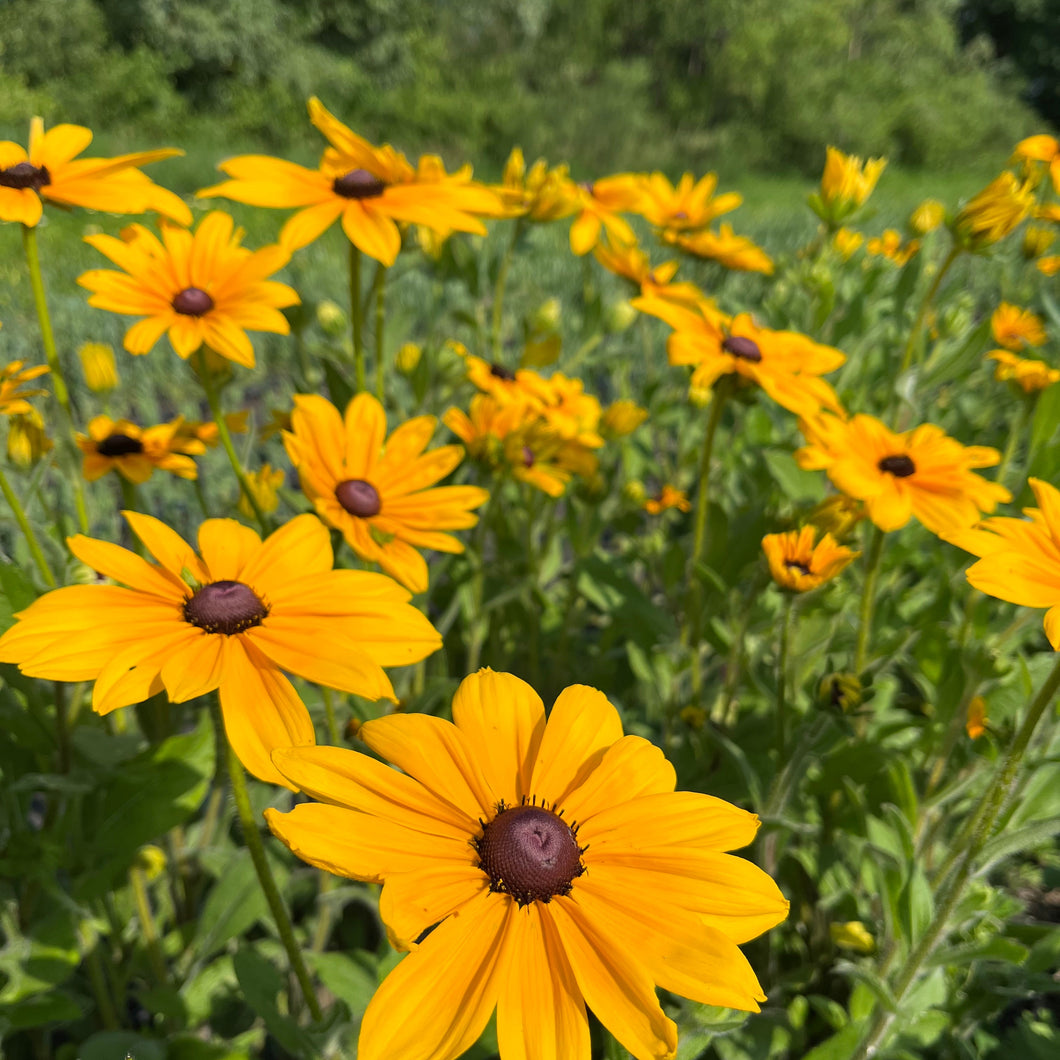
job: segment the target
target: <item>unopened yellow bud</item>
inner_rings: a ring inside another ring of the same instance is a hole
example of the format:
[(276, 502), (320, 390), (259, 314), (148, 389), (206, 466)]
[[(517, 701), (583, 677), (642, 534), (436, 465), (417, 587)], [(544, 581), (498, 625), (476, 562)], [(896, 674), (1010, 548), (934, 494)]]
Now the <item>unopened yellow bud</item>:
[(411, 374), (419, 364), (423, 349), (417, 344), (410, 342), (405, 342), (398, 350), (396, 356), (396, 364), (399, 371), (407, 375)]
[(646, 499), (647, 495), (644, 485), (640, 481), (635, 480), (627, 482), (623, 487), (622, 494), (624, 499), (639, 507), (643, 504)]
[(99, 393), (115, 389), (119, 384), (114, 352), (111, 346), (101, 343), (89, 343), (82, 344), (78, 351), (86, 384), (93, 391)]
[(945, 219), (945, 205), (937, 199), (926, 199), (915, 208), (909, 218), (909, 227), (916, 235), (924, 235), (939, 227)]
[(687, 706), (680, 711), (680, 717), (682, 721), (692, 729), (697, 731), (703, 728), (707, 719), (706, 711), (702, 708), (693, 706)]
[[(259, 471), (246, 473), (247, 484), (260, 510), (267, 514), (275, 511), (278, 506), (278, 488), (284, 482), (285, 472), (281, 469), (273, 469), (265, 462)], [(248, 519), (253, 519), (255, 515), (247, 498), (241, 491), (238, 510)]]
[(555, 297), (550, 297), (540, 304), (532, 314), (528, 322), (532, 332), (550, 332), (555, 330), (559, 324), (561, 316), (561, 304), (559, 299)]
[(8, 456), (12, 463), (21, 468), (29, 468), (54, 447), (54, 443), (47, 437), (43, 421), (36, 409), (31, 408), (29, 412), (9, 417), (7, 447)]
[(838, 947), (864, 954), (872, 953), (876, 947), (875, 940), (861, 921), (852, 921), (841, 923), (831, 923), (830, 932), (833, 943)]
[(1049, 250), (1056, 238), (1055, 233), (1052, 229), (1039, 225), (1031, 224), (1025, 229), (1021, 248), (1024, 259), (1029, 261), (1039, 259)]
[(331, 337), (341, 337), (347, 329), (347, 317), (343, 309), (333, 301), (325, 299), (318, 304), (316, 311), (317, 320), (324, 332)]
[(610, 305), (605, 312), (603, 320), (603, 329), (610, 334), (619, 333), (628, 329), (638, 317), (638, 312), (628, 300), (620, 300)]
[(146, 845), (138, 851), (134, 865), (141, 870), (148, 881), (155, 879), (165, 871), (167, 863), (167, 857), (162, 849), (154, 845)]
[(974, 740), (980, 738), (987, 730), (987, 717), (985, 700), (980, 696), (975, 696), (969, 703), (967, 710), (966, 725), (966, 731), (969, 737)]
[(838, 710), (845, 714), (857, 707), (862, 702), (862, 686), (857, 674), (846, 672), (838, 672), (826, 675), (820, 683), (818, 690), (818, 703), (826, 709)]

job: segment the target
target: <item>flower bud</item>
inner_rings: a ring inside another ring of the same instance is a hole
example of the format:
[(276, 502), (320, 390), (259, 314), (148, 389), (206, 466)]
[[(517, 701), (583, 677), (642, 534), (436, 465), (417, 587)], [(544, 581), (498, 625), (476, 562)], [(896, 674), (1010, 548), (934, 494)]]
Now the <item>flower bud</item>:
[(610, 334), (619, 333), (628, 329), (637, 318), (638, 312), (628, 300), (620, 300), (609, 305), (603, 317), (603, 329)]
[(861, 921), (851, 921), (843, 923), (830, 923), (830, 932), (833, 943), (840, 948), (864, 954), (871, 954), (876, 949), (875, 940)]
[(411, 374), (419, 364), (423, 349), (417, 344), (410, 342), (405, 342), (398, 350), (396, 356), (396, 365), (399, 371), (406, 375)]
[(106, 344), (89, 342), (82, 345), (78, 351), (86, 384), (90, 390), (98, 393), (107, 392), (116, 388), (119, 384), (113, 348)]
[(8, 456), (13, 464), (24, 469), (30, 467), (54, 447), (54, 443), (47, 437), (43, 420), (38, 412), (31, 408), (29, 412), (9, 417), (7, 447)]
[(537, 333), (554, 331), (559, 326), (561, 315), (561, 304), (559, 299), (555, 297), (550, 297), (540, 304), (530, 317), (528, 323), (531, 331)]
[(137, 853), (134, 865), (141, 870), (148, 881), (154, 880), (165, 871), (167, 863), (167, 857), (162, 849), (154, 845), (144, 845)]
[(862, 685), (857, 675), (849, 672), (836, 672), (826, 675), (821, 681), (818, 688), (818, 704), (825, 709), (837, 710), (847, 715), (862, 702)]
[(323, 331), (329, 336), (335, 338), (342, 336), (347, 329), (348, 324), (346, 314), (338, 304), (331, 300), (325, 299), (318, 304), (316, 310), (317, 320)]

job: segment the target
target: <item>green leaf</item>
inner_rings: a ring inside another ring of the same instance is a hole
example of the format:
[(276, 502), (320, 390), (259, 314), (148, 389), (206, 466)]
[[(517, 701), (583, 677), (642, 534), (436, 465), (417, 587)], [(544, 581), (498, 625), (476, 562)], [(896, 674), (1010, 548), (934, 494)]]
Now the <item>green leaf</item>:
[(164, 1042), (130, 1031), (120, 1030), (101, 1032), (93, 1035), (80, 1046), (77, 1054), (78, 1060), (122, 1060), (126, 1057), (130, 1057), (134, 1060), (166, 1060), (166, 1046)]
[(805, 1055), (801, 1060), (848, 1060), (860, 1040), (864, 1024), (859, 1023), (848, 1025)]
[(260, 919), (266, 919), (269, 911), (248, 850), (241, 850), (226, 857), (226, 868), (210, 890), (196, 926), (196, 953), (200, 959), (207, 958), (230, 939), (240, 936)]
[(270, 1034), (291, 1054), (301, 1058), (321, 1055), (313, 1038), (298, 1026), (291, 1018), (280, 1013), (277, 1002), (278, 995), (286, 991), (285, 982), (278, 969), (255, 949), (249, 946), (242, 946), (233, 958), (233, 967), (246, 1002), (264, 1022)]
[(936, 967), (950, 965), (966, 966), (976, 960), (996, 960), (1018, 965), (1023, 964), (1030, 952), (1029, 948), (1014, 940), (1000, 936), (981, 943), (972, 943), (947, 947), (936, 951), (926, 963), (925, 967)]
[(520, 363), (521, 367), (530, 368), (545, 367), (555, 363), (559, 358), (562, 347), (562, 340), (559, 332), (554, 332), (541, 339), (534, 338), (526, 342)]
[(60, 990), (55, 990), (46, 994), (34, 996), (9, 1005), (0, 1005), (0, 1020), (6, 1020), (12, 1029), (23, 1029), (42, 1026), (53, 1023), (62, 1023), (71, 1022), (80, 1018), (82, 1014), (82, 1003), (70, 994)]
[(1060, 816), (1055, 816), (1031, 824), (1009, 833), (1003, 833), (986, 843), (981, 853), (979, 873), (987, 872), (991, 866), (1014, 853), (1021, 852), (1048, 844), (1055, 836), (1060, 835)]
[(825, 477), (819, 472), (805, 470), (799, 467), (791, 453), (777, 449), (764, 450), (762, 455), (772, 477), (786, 497), (791, 501), (797, 503), (821, 501), (825, 493)]
[(378, 985), (376, 973), (370, 970), (354, 957), (344, 953), (330, 952), (311, 952), (306, 953), (307, 961), (325, 987), (336, 997), (344, 1001), (355, 1015), (363, 1013), (376, 990)]
[(5, 631), (14, 624), (13, 614), (29, 606), (37, 597), (37, 591), (27, 573), (19, 567), (10, 563), (0, 563), (0, 632)]

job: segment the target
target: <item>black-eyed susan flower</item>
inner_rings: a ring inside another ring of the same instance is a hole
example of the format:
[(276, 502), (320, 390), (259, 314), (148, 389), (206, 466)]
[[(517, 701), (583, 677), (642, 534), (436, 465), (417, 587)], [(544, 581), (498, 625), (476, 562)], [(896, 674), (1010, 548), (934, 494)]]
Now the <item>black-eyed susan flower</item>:
[(998, 381), (1013, 381), (1027, 394), (1038, 392), (1060, 381), (1060, 370), (1053, 368), (1041, 360), (1022, 358), (1008, 350), (994, 350), (987, 354), (987, 358), (996, 362), (995, 377)]
[(765, 994), (738, 946), (785, 919), (788, 904), (770, 877), (751, 862), (725, 852), (748, 845), (760, 824), (756, 816), (704, 793), (674, 791), (676, 773), (658, 748), (638, 736), (623, 735), (619, 715), (602, 693), (584, 686), (569, 687), (558, 697), (547, 719), (541, 700), (527, 684), (510, 675), (484, 670), (464, 680), (453, 701), (453, 723), (422, 714), (401, 714), (366, 722), (357, 735), (397, 769), (348, 749), (328, 747), (280, 749), (273, 759), (290, 784), (316, 800), (298, 805), (289, 813), (266, 810), (269, 828), (302, 859), (335, 874), (383, 884), (379, 909), (394, 945), (409, 951), (380, 987), (363, 1015), (358, 1050), (359, 1059), (453, 1060), (477, 1041), (495, 1008), (501, 1060), (525, 1057), (590, 1058), (587, 1006), (624, 1047), (641, 1060), (674, 1056), (678, 1032), (656, 999), (656, 986), (706, 1004), (756, 1011)]
[(1028, 346), (1036, 347), (1044, 344), (1047, 338), (1042, 318), (1032, 311), (1003, 301), (991, 315), (991, 333), (998, 344), (1008, 350), (1018, 351)]
[(1032, 213), (1035, 203), (1034, 189), (1030, 183), (1020, 181), (1013, 173), (1005, 171), (959, 209), (953, 221), (952, 228), (957, 245), (973, 253), (986, 250), (1009, 234)]
[(470, 528), (478, 521), (472, 510), (487, 501), (489, 492), (476, 486), (436, 485), (458, 466), (465, 453), (460, 445), (449, 445), (426, 451), (438, 423), (433, 416), (416, 417), (399, 426), (387, 437), (386, 414), (378, 399), (363, 392), (350, 401), (343, 416), (327, 399), (317, 395), (295, 395), (290, 432), (284, 432), (284, 443), (307, 496), (321, 519), (340, 530), (350, 547), (363, 558), (376, 563), (413, 592), (424, 592), (428, 586), (428, 567), (419, 549), (463, 553), (464, 543), (447, 531)]
[(570, 179), (568, 166), (563, 164), (550, 168), (544, 159), (537, 159), (528, 171), (522, 149), (517, 146), (512, 149), (504, 167), (501, 184), (492, 186), (491, 190), (500, 198), (506, 217), (524, 217), (533, 222), (547, 222), (569, 216), (579, 211), (581, 200), (580, 188)]
[(125, 271), (92, 270), (82, 274), (76, 282), (93, 292), (88, 304), (113, 312), (146, 317), (127, 330), (123, 347), (132, 354), (147, 354), (166, 332), (176, 353), (185, 360), (203, 346), (244, 367), (254, 367), (254, 351), (246, 330), (289, 334), (289, 323), (279, 309), (300, 303), (296, 291), (268, 278), (289, 261), (289, 251), (274, 245), (253, 252), (241, 246), (242, 230), (236, 230), (231, 216), (216, 210), (203, 218), (195, 232), (163, 222), (161, 240), (140, 224), (129, 225), (120, 239), (105, 234), (85, 236), (85, 240)]
[(403, 239), (398, 223), (420, 224), (446, 235), (454, 231), (486, 233), (479, 216), (498, 216), (503, 210), (496, 196), (485, 187), (459, 178), (438, 179), (433, 169), (424, 176), (390, 145), (375, 147), (340, 122), (314, 97), (308, 103), (310, 119), (329, 142), (315, 171), (288, 161), (257, 155), (242, 156), (223, 162), (219, 168), (231, 179), (197, 192), (200, 197), (219, 196), (256, 206), (299, 209), (284, 225), (279, 242), (291, 250), (307, 246), (340, 218), (345, 235), (359, 250), (388, 266), (396, 260)]
[(801, 593), (814, 589), (835, 577), (854, 559), (861, 554), (844, 546), (838, 545), (830, 533), (825, 533), (820, 541), (816, 541), (816, 527), (806, 524), (801, 529), (766, 535), (761, 541), (773, 581), (782, 588)]
[(882, 157), (865, 161), (858, 157), (846, 154), (831, 145), (826, 150), (826, 160), (819, 191), (811, 195), (808, 200), (811, 207), (827, 224), (837, 226), (854, 213), (867, 201), (887, 163)]
[(77, 351), (86, 385), (95, 393), (106, 393), (118, 387), (119, 380), (113, 348), (107, 344), (95, 342), (81, 344)]
[(198, 554), (166, 524), (150, 516), (125, 511), (125, 519), (158, 563), (112, 544), (78, 535), (67, 540), (75, 557), (117, 584), (74, 585), (49, 592), (16, 616), (19, 621), (0, 638), (0, 661), (14, 663), (28, 676), (64, 681), (94, 681), (93, 708), (101, 715), (164, 691), (174, 703), (186, 701), (218, 689), (228, 740), (245, 767), (262, 780), (288, 785), (269, 758), (273, 748), (314, 743), (311, 717), (284, 673), (289, 673), (370, 699), (396, 698), (383, 668), (419, 661), (441, 645), (440, 637), (425, 617), (408, 604), (409, 594), (391, 579), (375, 573), (333, 569), (329, 530), (311, 513), (296, 517), (263, 541), (256, 532), (230, 519), (207, 519), (198, 530)]
[(167, 148), (108, 158), (75, 158), (91, 144), (92, 132), (83, 126), (60, 124), (45, 132), (42, 119), (36, 117), (31, 120), (28, 151), (12, 141), (0, 141), (0, 220), (20, 222), (32, 228), (41, 220), (44, 202), (123, 214), (137, 214), (152, 210), (183, 224), (191, 223), (191, 211), (179, 197), (151, 181), (138, 167), (183, 153), (177, 149)]
[(587, 254), (599, 244), (604, 232), (611, 243), (630, 244), (636, 241), (636, 234), (621, 214), (638, 212), (645, 195), (643, 183), (639, 176), (632, 174), (619, 174), (578, 185), (580, 211), (571, 226), (569, 237), (572, 252), (580, 257)]
[(722, 222), (717, 233), (709, 229), (693, 232), (664, 232), (663, 241), (697, 258), (714, 261), (728, 269), (735, 271), (756, 272), (772, 276), (774, 264), (767, 254), (749, 238), (735, 234), (731, 225)]
[(8, 416), (28, 413), (32, 407), (26, 399), (44, 394), (48, 391), (37, 388), (26, 388), (26, 384), (50, 371), (47, 365), (24, 367), (25, 361), (20, 360), (9, 363), (0, 370), (0, 415)]
[(669, 484), (664, 484), (655, 496), (648, 497), (643, 501), (642, 508), (651, 515), (658, 515), (667, 510), (674, 509), (687, 513), (690, 509), (690, 503), (685, 492), (677, 489)]
[(742, 203), (742, 196), (734, 192), (716, 195), (718, 180), (716, 173), (709, 172), (697, 181), (692, 173), (685, 172), (675, 186), (661, 171), (642, 176), (644, 195), (640, 208), (641, 215), (661, 232), (677, 233), (698, 231), (705, 228), (720, 216), (737, 208)]
[(912, 239), (904, 242), (900, 232), (895, 229), (887, 229), (878, 237), (870, 238), (866, 244), (866, 251), (869, 255), (882, 257), (900, 267), (905, 266), (920, 248), (920, 240)]
[(181, 419), (143, 429), (127, 419), (113, 420), (104, 414), (90, 420), (87, 434), (77, 434), (76, 441), (83, 454), (82, 473), (86, 481), (93, 482), (112, 470), (119, 472), (128, 481), (139, 484), (147, 481), (156, 469), (170, 472), (178, 477), (193, 480), (197, 478), (197, 467), (191, 456), (203, 453), (206, 447), (200, 442), (180, 437)]
[(1013, 160), (1021, 160), (1025, 162), (1036, 162), (1043, 163), (1048, 169), (1054, 189), (1060, 194), (1060, 143), (1055, 136), (1045, 134), (1039, 134), (1023, 139), (1017, 144), (1013, 154)]
[(859, 414), (848, 420), (826, 414), (800, 424), (809, 444), (794, 454), (803, 469), (824, 469), (837, 488), (850, 497), (864, 501), (868, 517), (882, 531), (898, 530), (914, 517), (936, 534), (974, 524), (984, 512), (992, 512), (998, 503), (1008, 501), (1012, 495), (1002, 485), (985, 480), (971, 469), (995, 466), (1001, 457), (995, 448), (962, 445), (937, 426), (928, 423), (898, 434), (870, 415)]

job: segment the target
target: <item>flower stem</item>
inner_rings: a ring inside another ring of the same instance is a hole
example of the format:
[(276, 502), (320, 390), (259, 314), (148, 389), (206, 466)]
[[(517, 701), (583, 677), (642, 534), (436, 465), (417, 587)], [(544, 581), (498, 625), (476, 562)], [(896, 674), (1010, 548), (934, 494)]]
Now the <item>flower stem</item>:
[(146, 883), (146, 876), (142, 868), (135, 865), (128, 871), (140, 924), (140, 931), (146, 946), (148, 957), (157, 985), (163, 986), (167, 984), (169, 976), (150, 904)]
[(0, 470), (0, 490), (8, 504), (23, 535), (35, 563), (47, 585), (52, 588), (56, 588), (57, 582), (45, 557), (35, 533), (16, 494), (15, 494), (2, 470)]
[(785, 761), (786, 747), (788, 664), (790, 643), (795, 613), (795, 597), (789, 593), (785, 604), (780, 636), (777, 666), (776, 710), (775, 715), (777, 755), (778, 765)]
[(323, 1013), (281, 896), (269, 866), (250, 800), (243, 767), (226, 739), (227, 765), (234, 798), (245, 842), (276, 926), (307, 1005), (314, 1021), (322, 1021)]
[(264, 535), (268, 535), (271, 529), (269, 522), (262, 510), (249, 483), (244, 469), (237, 453), (226, 422), (222, 413), (220, 399), (217, 387), (203, 351), (201, 349), (197, 355), (198, 375), (202, 383), (213, 418), (218, 430), (221, 441), (242, 491)]
[(904, 350), (899, 375), (903, 374), (909, 369), (923, 325), (931, 306), (945, 276), (961, 251), (960, 245), (954, 244), (938, 270), (919, 308), (910, 330), (909, 336)]
[(326, 686), (321, 686), (325, 711), (327, 727), (330, 741), (332, 745), (337, 746), (341, 745), (341, 738), (339, 732), (333, 700), (332, 690)]
[(385, 305), (387, 269), (382, 263), (378, 263), (373, 282), (375, 318), (376, 372), (376, 397), (382, 403), (384, 399), (385, 389), (385, 356), (384, 347), (385, 325)]
[[(55, 395), (63, 411), (71, 455), (77, 452), (76, 436), (69, 392), (58, 355), (46, 299), (40, 263), (36, 226), (22, 225), (24, 247), (36, 312), (38, 318), (45, 355), (49, 368)], [(84, 495), (80, 476), (75, 474), (71, 478), (75, 493), (75, 502), (79, 525), (82, 532), (87, 533), (89, 525)]]
[(860, 609), (858, 635), (853, 669), (856, 674), (860, 675), (864, 667), (872, 624), (872, 616), (881, 555), (885, 532), (874, 526), (868, 551)]
[(517, 218), (513, 227), (511, 239), (499, 264), (494, 291), (491, 322), (491, 347), (494, 360), (500, 360), (503, 319), (503, 306), (508, 275), (516, 246), (523, 229), (523, 218)]
[(1004, 485), (1008, 470), (1016, 453), (1027, 423), (1036, 404), (1038, 393), (1025, 394), (1018, 407), (1009, 430), (1009, 438), (995, 477), (997, 483)]
[(351, 241), (349, 255), (349, 278), (355, 378), (357, 392), (364, 392), (367, 388), (364, 355), (363, 322), (363, 311), (361, 297), (361, 252)]

